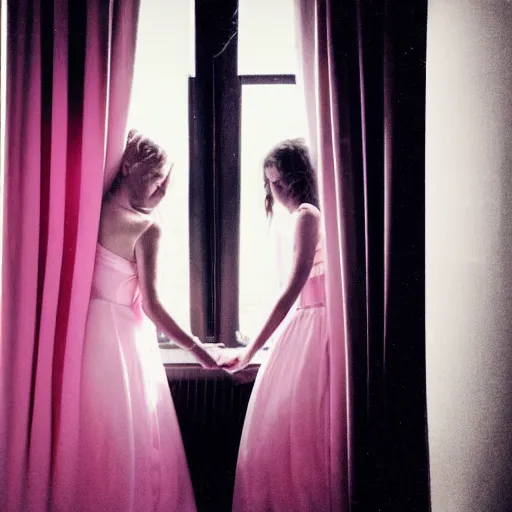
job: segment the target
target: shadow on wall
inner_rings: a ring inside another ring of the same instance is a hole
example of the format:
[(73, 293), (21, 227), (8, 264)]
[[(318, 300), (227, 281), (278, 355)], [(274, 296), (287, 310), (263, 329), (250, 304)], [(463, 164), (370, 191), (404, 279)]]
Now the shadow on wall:
[(426, 210), (427, 395), (428, 403), (432, 506), (433, 512), (507, 512), (512, 510), (512, 439), (512, 385), (510, 377), (512, 360), (512, 3), (505, 0), (429, 0), (427, 59)]

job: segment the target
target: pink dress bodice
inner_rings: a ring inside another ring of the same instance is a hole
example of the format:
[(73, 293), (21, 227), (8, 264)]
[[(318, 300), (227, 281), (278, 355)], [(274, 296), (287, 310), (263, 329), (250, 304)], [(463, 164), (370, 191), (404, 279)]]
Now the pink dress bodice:
[(321, 235), (316, 247), (312, 270), (300, 294), (298, 301), (298, 309), (302, 309), (325, 306), (325, 283), (324, 260), (323, 238)]
[(140, 297), (139, 284), (136, 264), (127, 260), (98, 244), (97, 246), (96, 263), (92, 286), (91, 299), (101, 299), (118, 305), (133, 306), (139, 302)]

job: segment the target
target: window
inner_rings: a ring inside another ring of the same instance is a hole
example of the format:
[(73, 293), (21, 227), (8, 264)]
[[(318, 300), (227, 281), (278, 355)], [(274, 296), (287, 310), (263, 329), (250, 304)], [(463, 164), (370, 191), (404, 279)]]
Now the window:
[(265, 215), (262, 160), (271, 147), (285, 138), (305, 136), (304, 115), (296, 106), (301, 104), (297, 87), (292, 84), (274, 84), (270, 85), (242, 85), (241, 164), (240, 266), (239, 271), (240, 288), (239, 297), (239, 319), (241, 331), (251, 337), (256, 335), (270, 309), (283, 281), (290, 262), (291, 240), (284, 238), (289, 232), (286, 228), (287, 215), (276, 207), (271, 225)]
[(173, 183), (158, 213), (164, 235), (161, 279), (164, 303), (179, 323), (204, 340), (235, 344), (235, 329), (254, 337), (271, 307), (284, 276), (282, 268), (276, 265), (276, 257), (286, 260), (291, 245), (285, 240), (287, 215), (277, 210), (271, 225), (265, 215), (262, 160), (270, 148), (282, 139), (305, 135), (305, 116), (299, 91), (295, 83), (296, 59), (293, 0), (192, 0), (163, 3), (158, 0), (142, 0), (141, 5), (134, 79), (129, 125), (147, 133), (168, 150), (174, 162)]
[(193, 0), (174, 2), (162, 2), (158, 0), (142, 0), (140, 10), (133, 87), (128, 123), (128, 128), (136, 128), (151, 137), (166, 149), (173, 164), (171, 185), (166, 196), (156, 211), (156, 218), (162, 226), (162, 241), (159, 270), (161, 300), (176, 321), (185, 329), (190, 329), (188, 188), (189, 184), (188, 103), (188, 77), (190, 73), (193, 41)]
[[(254, 336), (270, 309), (277, 294), (283, 269), (276, 266), (276, 255), (286, 256), (281, 248), (291, 249), (281, 234), (288, 232), (283, 223), (287, 216), (277, 214), (271, 226), (265, 216), (262, 159), (272, 146), (286, 138), (305, 136), (306, 119), (300, 92), (295, 84), (296, 58), (294, 0), (218, 0), (210, 2), (196, 1), (196, 74), (192, 86), (194, 93), (191, 99), (194, 111), (191, 136), (200, 147), (194, 154), (191, 164), (192, 189), (203, 187), (207, 196), (199, 200), (196, 192), (194, 201), (203, 201), (204, 213), (202, 218), (208, 229), (200, 234), (204, 243), (190, 243), (194, 250), (192, 256), (200, 251), (204, 255), (200, 271), (190, 276), (206, 294), (204, 329), (216, 340), (230, 345), (234, 344), (234, 331), (239, 328), (246, 334)], [(200, 228), (190, 230), (193, 237)]]
[(238, 14), (238, 74), (242, 76), (253, 75), (263, 76), (276, 75), (294, 75), (296, 71), (296, 50), (294, 0), (239, 0)]
[(294, 82), (296, 59), (293, 0), (281, 0), (277, 3), (270, 0), (239, 0), (238, 71), (242, 82), (241, 105), (241, 203), (240, 226), (239, 309), (239, 329), (250, 337), (255, 336), (270, 310), (284, 280), (289, 261), (290, 241), (286, 239), (286, 215), (276, 206), (272, 224), (265, 218), (262, 161), (266, 153), (282, 139), (305, 136), (305, 115), (297, 105), (301, 105), (300, 92)]
[(305, 111), (300, 108), (302, 104), (301, 92), (294, 82), (297, 65), (294, 10), (293, 0), (239, 0), (238, 71), (242, 82), (241, 105), (241, 186), (239, 300), (239, 322), (241, 331), (251, 337), (256, 335), (270, 310), (289, 269), (292, 247), (287, 224), (288, 216), (276, 205), (273, 219), (270, 224), (264, 213), (264, 198), (262, 160), (267, 152), (278, 142), (287, 138), (304, 137), (306, 133)]

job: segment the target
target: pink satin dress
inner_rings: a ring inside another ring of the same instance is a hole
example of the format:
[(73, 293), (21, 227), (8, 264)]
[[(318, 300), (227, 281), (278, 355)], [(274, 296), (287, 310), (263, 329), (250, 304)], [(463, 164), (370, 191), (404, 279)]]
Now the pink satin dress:
[(75, 512), (195, 512), (196, 507), (181, 435), (175, 410), (155, 336), (155, 329), (142, 310), (136, 265), (98, 245), (92, 291), (87, 321), (81, 379), (79, 444), (80, 448), (80, 465)]
[(331, 510), (329, 482), (329, 339), (325, 303), (326, 298), (323, 253), (323, 245), (321, 241), (317, 246), (312, 270), (301, 292), (294, 313), (275, 343), (267, 361), (259, 370), (251, 396), (244, 425), (238, 457), (233, 504), (233, 512), (326, 512)]

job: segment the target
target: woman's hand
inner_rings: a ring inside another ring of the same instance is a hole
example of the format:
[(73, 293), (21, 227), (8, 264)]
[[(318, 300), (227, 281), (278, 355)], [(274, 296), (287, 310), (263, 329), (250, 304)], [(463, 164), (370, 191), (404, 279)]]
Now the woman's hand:
[(220, 356), (218, 347), (207, 347), (203, 344), (196, 344), (190, 351), (196, 358), (203, 368), (208, 369), (219, 369), (218, 359)]
[(222, 368), (232, 373), (239, 371), (245, 368), (250, 362), (252, 358), (252, 355), (247, 348), (243, 348), (233, 349), (228, 349), (224, 350), (217, 361), (218, 365)]
[(226, 346), (222, 343), (211, 343), (205, 344), (200, 341), (198, 337), (194, 337), (196, 345), (189, 350), (196, 358), (203, 368), (210, 369), (219, 369), (218, 361), (221, 356), (222, 349)]

